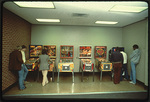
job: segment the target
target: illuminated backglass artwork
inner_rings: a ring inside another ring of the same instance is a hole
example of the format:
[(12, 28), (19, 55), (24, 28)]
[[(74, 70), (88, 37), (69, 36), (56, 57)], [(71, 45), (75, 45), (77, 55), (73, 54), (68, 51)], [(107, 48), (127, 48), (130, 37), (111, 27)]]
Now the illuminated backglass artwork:
[(107, 52), (107, 47), (105, 46), (95, 46), (95, 58), (104, 58), (105, 60)]
[(42, 45), (29, 45), (29, 56), (30, 58), (39, 57), (39, 55), (43, 54), (42, 53)]
[(70, 45), (61, 45), (60, 48), (60, 58), (63, 59), (61, 58), (65, 59), (63, 58), (68, 59), (73, 59), (74, 55), (74, 46)]
[(43, 49), (45, 49), (49, 52), (46, 53), (51, 57), (49, 58), (56, 58), (56, 45), (45, 45), (44, 44)]
[(90, 46), (79, 46), (79, 58), (91, 58), (92, 47)]

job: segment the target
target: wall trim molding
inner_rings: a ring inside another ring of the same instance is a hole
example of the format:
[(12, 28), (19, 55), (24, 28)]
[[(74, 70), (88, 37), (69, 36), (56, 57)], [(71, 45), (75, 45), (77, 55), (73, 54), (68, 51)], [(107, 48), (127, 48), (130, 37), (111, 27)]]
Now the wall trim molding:
[(3, 95), (11, 89), (18, 84), (18, 81), (17, 81), (11, 85), (7, 88), (2, 91), (2, 95)]

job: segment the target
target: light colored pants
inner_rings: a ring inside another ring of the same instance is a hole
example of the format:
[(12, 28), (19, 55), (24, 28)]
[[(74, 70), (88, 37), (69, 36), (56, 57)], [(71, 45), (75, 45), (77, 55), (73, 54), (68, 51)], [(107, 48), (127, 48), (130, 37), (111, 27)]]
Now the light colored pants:
[(48, 83), (48, 77), (47, 79), (48, 70), (42, 70), (43, 79), (42, 84), (43, 86)]
[(136, 69), (135, 68), (136, 64), (134, 64), (131, 60), (131, 67), (130, 80), (134, 82), (136, 85)]

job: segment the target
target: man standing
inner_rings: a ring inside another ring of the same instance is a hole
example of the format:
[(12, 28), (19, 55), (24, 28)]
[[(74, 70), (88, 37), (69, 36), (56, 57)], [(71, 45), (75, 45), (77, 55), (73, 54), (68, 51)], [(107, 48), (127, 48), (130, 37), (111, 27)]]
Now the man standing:
[(124, 51), (120, 51), (120, 52), (123, 56), (123, 63), (121, 73), (120, 81), (122, 81), (122, 74), (125, 73), (125, 79), (128, 80), (128, 76), (127, 65), (127, 55)]
[(18, 73), (22, 74), (23, 78), (24, 79), (20, 79), (23, 80), (24, 84), (29, 83), (26, 81), (27, 73), (28, 75), (28, 70), (25, 64), (26, 60), (25, 52), (26, 50), (26, 46), (24, 45), (22, 45), (21, 54), (22, 52), (22, 59), (24, 63), (20, 66), (22, 66), (22, 70)]
[(23, 77), (23, 74), (20, 73), (22, 69), (22, 64), (24, 63), (22, 59), (22, 56), (21, 51), (22, 47), (21, 46), (17, 46), (17, 50), (14, 50), (14, 51), (10, 53), (9, 60), (9, 70), (16, 71), (18, 72), (19, 80), (19, 88), (20, 90), (24, 90), (26, 88), (23, 83), (23, 79), (22, 81)]
[(120, 82), (120, 76), (122, 68), (122, 64), (123, 58), (122, 54), (119, 52), (119, 48), (117, 46), (115, 53), (114, 51), (111, 55), (111, 62), (113, 63), (114, 77), (114, 84), (119, 84)]
[(139, 63), (140, 57), (140, 50), (137, 48), (139, 48), (138, 45), (134, 44), (136, 45), (133, 45), (133, 51), (131, 55), (130, 54), (131, 63), (131, 67), (130, 80), (132, 80), (128, 83), (136, 84), (136, 73), (135, 66)]

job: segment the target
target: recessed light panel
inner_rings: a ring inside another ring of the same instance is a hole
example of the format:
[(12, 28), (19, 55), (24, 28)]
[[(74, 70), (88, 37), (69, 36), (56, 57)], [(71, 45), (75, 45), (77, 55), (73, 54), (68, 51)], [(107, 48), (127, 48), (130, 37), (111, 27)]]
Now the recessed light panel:
[(109, 21), (97, 21), (94, 23), (99, 24), (117, 24), (119, 22)]
[(58, 19), (35, 19), (39, 22), (60, 22), (60, 20)]
[(23, 7), (34, 8), (54, 8), (53, 2), (45, 2), (47, 1), (43, 2), (40, 2), (36, 1), (38, 2), (34, 1), (17, 1), (13, 3), (17, 4), (19, 7)]
[(141, 12), (147, 9), (149, 7), (145, 7), (131, 6), (127, 6), (119, 5), (115, 5), (114, 7), (110, 9), (110, 11), (114, 11), (123, 12), (135, 12), (136, 13)]

